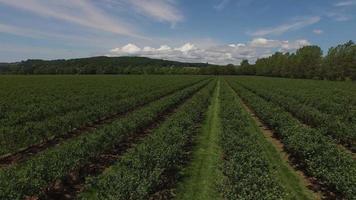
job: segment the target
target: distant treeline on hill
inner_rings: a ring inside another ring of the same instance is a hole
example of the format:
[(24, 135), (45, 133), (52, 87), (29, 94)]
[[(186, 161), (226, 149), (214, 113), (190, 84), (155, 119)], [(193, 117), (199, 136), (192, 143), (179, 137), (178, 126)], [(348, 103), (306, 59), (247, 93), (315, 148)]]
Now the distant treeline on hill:
[(78, 59), (60, 60), (53, 60), (49, 61), (41, 60), (29, 60), (16, 63), (0, 63), (0, 73), (5, 74), (220, 74), (235, 73), (235, 69), (233, 67), (229, 67), (230, 71), (229, 72), (225, 70), (226, 67), (221, 68), (220, 66), (213, 65), (206, 63), (187, 63), (157, 59), (154, 59), (142, 57), (106, 57), (102, 56), (100, 57), (82, 58)]
[(281, 77), (296, 78), (339, 80), (345, 80), (347, 79), (356, 80), (356, 46), (354, 42), (350, 41), (349, 42), (330, 48), (326, 56), (324, 58), (321, 48), (317, 46), (306, 46), (299, 49), (294, 53), (285, 53), (277, 52), (270, 57), (258, 59), (255, 64), (249, 64), (249, 60), (243, 60), (239, 66), (230, 64), (225, 66), (212, 65), (207, 63), (186, 63), (141, 57), (96, 57), (75, 59), (46, 61), (44, 60), (29, 60), (16, 63), (0, 63), (0, 74), (192, 74), (215, 75), (251, 75)]
[(284, 53), (278, 52), (267, 58), (258, 59), (255, 64), (249, 64), (247, 60), (242, 61), (241, 65), (237, 69), (237, 74), (267, 76), (279, 77), (298, 78), (316, 79), (339, 80), (349, 79), (356, 80), (356, 46), (354, 42), (350, 41), (349, 42), (330, 48), (326, 56), (324, 58), (321, 48), (317, 46), (308, 46), (298, 49), (296, 53)]

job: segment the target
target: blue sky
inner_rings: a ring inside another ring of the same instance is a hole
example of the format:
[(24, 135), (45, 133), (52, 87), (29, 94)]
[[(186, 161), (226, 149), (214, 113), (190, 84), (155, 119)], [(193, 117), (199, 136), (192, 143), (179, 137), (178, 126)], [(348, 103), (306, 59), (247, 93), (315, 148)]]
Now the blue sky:
[(303, 46), (314, 44), (321, 46), (325, 53), (329, 47), (348, 41), (356, 39), (356, 0), (221, 0), (47, 0), (0, 0), (0, 62), (20, 61), (31, 58), (46, 59), (69, 58), (94, 56), (101, 55), (114, 56), (133, 55), (192, 62), (205, 62), (221, 64), (233, 63), (237, 64), (243, 59), (248, 59), (252, 62), (258, 58), (271, 55), (274, 51), (291, 52)]

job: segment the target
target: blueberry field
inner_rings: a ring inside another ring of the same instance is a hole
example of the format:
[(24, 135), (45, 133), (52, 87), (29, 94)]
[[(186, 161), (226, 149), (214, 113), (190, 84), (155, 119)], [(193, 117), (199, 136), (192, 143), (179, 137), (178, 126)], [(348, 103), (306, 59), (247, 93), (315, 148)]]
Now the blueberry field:
[(215, 199), (262, 199), (298, 199), (356, 199), (356, 85), (352, 82), (342, 82), (247, 76), (158, 75), (36, 75), (5, 75), (0, 77), (0, 200), (77, 199), (123, 200), (170, 199), (204, 200)]

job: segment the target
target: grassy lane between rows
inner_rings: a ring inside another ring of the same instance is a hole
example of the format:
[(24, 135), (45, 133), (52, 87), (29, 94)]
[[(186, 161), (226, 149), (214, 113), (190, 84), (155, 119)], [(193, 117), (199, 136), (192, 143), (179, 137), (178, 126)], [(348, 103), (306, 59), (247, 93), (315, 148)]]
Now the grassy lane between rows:
[[(268, 141), (268, 133), (263, 134), (261, 129), (258, 125), (259, 121), (249, 116), (249, 120), (251, 125), (249, 128), (251, 132), (257, 133), (256, 136), (257, 142), (261, 147), (265, 156), (269, 161), (273, 167), (277, 172), (275, 175), (285, 188), (289, 195), (290, 199), (301, 200), (306, 200), (319, 199), (316, 194), (314, 195), (307, 187), (306, 183), (304, 183), (302, 178), (297, 173), (293, 168), (293, 167), (288, 164), (288, 160), (284, 154), (283, 156), (283, 152), (279, 151), (277, 146), (273, 146), (272, 141)], [(246, 106), (245, 111), (251, 112)], [(266, 132), (271, 131), (267, 129)]]
[(313, 107), (301, 103), (296, 99), (290, 96), (285, 96), (259, 86), (252, 86), (240, 81), (238, 83), (243, 87), (248, 90), (267, 101), (269, 101), (284, 109), (284, 110), (288, 112), (302, 123), (315, 129), (320, 129), (322, 134), (332, 138), (337, 144), (343, 145), (348, 153), (353, 154), (356, 150), (356, 132), (353, 130), (356, 128), (356, 124), (349, 123), (345, 120), (338, 116), (327, 114)]
[(228, 79), (229, 83), (245, 102), (255, 111), (259, 118), (267, 124), (270, 128), (274, 130), (276, 135), (284, 145), (285, 149), (306, 175), (314, 179), (317, 184), (321, 184), (325, 198), (336, 199), (355, 199), (356, 193), (356, 163), (352, 156), (339, 148), (332, 140), (321, 133), (320, 130), (307, 127), (302, 124), (289, 113), (272, 103), (265, 100), (253, 93), (242, 87), (232, 79)]
[(221, 150), (219, 144), (220, 125), (219, 112), (220, 104), (219, 100), (220, 88), (220, 79), (214, 93), (212, 101), (208, 109), (201, 133), (197, 136), (197, 140), (193, 155), (192, 161), (188, 167), (183, 172), (184, 177), (182, 181), (178, 186), (176, 199), (182, 199), (207, 200), (211, 199), (215, 200), (220, 198), (216, 185), (218, 181), (222, 179), (222, 175), (219, 169), (219, 163), (221, 156)]
[(179, 108), (145, 139), (122, 156), (118, 161), (99, 176), (94, 178), (87, 182), (86, 188), (82, 194), (80, 199), (86, 200), (90, 199), (107, 200), (136, 200), (159, 199), (169, 199), (171, 196), (171, 189), (175, 186), (178, 179), (179, 172), (185, 163), (191, 141), (198, 131), (203, 120), (205, 111), (208, 106), (215, 87), (216, 81), (208, 83), (210, 84), (201, 90)]
[(290, 199), (288, 193), (281, 182), (276, 177), (277, 172), (274, 168), (273, 164), (267, 159), (263, 149), (258, 141), (258, 131), (251, 129), (252, 125), (248, 115), (242, 106), (238, 97), (224, 80), (221, 89), (220, 97), (221, 105), (220, 117), (221, 123), (221, 140), (220, 142), (223, 154), (223, 161), (221, 164), (221, 170), (224, 176), (223, 182), (219, 187), (219, 191), (221, 192), (224, 199), (229, 200), (256, 200), (254, 199), (263, 200)]
[(0, 169), (0, 200), (6, 200), (23, 199), (26, 197), (35, 197), (40, 196), (45, 192), (46, 188), (52, 184), (57, 180), (60, 180), (67, 176), (70, 172), (88, 164), (100, 156), (107, 151), (136, 135), (160, 119), (160, 117), (182, 103), (188, 98), (192, 98), (202, 91), (206, 91), (206, 89), (200, 90), (213, 82), (209, 82), (203, 82), (175, 93), (132, 112), (126, 116), (118, 119), (88, 134), (81, 135), (77, 137), (41, 152), (28, 160), (5, 169)]

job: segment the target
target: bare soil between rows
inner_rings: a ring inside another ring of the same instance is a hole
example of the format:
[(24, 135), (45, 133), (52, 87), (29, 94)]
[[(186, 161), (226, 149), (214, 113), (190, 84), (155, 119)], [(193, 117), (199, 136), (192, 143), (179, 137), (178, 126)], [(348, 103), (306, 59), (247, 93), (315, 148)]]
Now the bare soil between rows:
[(281, 153), (282, 157), (295, 171), (298, 175), (304, 185), (313, 192), (315, 196), (319, 199), (327, 200), (331, 200), (340, 199), (340, 197), (331, 190), (317, 179), (317, 178), (309, 176), (308, 175), (305, 168), (299, 164), (300, 162), (292, 155), (288, 153), (284, 144), (271, 127), (261, 119), (259, 118), (257, 114), (244, 100), (238, 93), (235, 89), (233, 89), (240, 98), (243, 106), (250, 114), (253, 119), (260, 128), (262, 132), (268, 141), (272, 143), (275, 148)]
[[(340, 148), (343, 152), (344, 151), (348, 153), (352, 156), (353, 159), (356, 159), (356, 149), (351, 146), (350, 144), (342, 143), (335, 142), (335, 143), (339, 149)], [(271, 102), (274, 104), (280, 107), (287, 112), (291, 114), (290, 115), (300, 122), (300, 124), (301, 124), (305, 127), (314, 129), (318, 129), (319, 128), (310, 125), (306, 123), (295, 114), (291, 112), (288, 111), (288, 110), (281, 106), (277, 103)], [(261, 98), (265, 100), (266, 101), (270, 101), (263, 96), (248, 88), (242, 85), (239, 86), (241, 86), (247, 90), (251, 92)]]

